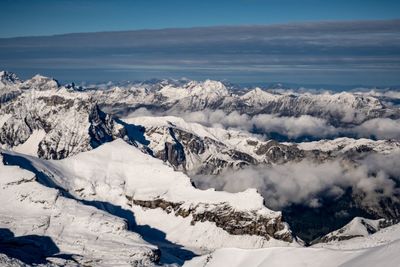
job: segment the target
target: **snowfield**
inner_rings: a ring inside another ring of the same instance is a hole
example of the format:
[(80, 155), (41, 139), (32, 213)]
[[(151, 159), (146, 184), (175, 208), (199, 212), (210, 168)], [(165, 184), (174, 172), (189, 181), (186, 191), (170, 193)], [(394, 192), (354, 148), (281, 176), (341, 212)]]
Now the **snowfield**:
[[(327, 246), (302, 248), (284, 248), (280, 247), (272, 248), (247, 250), (235, 248), (226, 248), (217, 250), (210, 254), (195, 258), (183, 265), (186, 267), (222, 267), (226, 266), (235, 267), (243, 266), (264, 267), (279, 267), (283, 266), (288, 267), (318, 267), (322, 266), (331, 267), (365, 267), (369, 266), (394, 267), (399, 266), (400, 258), (400, 229), (399, 225), (394, 225), (370, 236), (331, 244)], [(342, 243), (347, 244), (343, 248)]]
[(45, 256), (51, 261), (69, 264), (95, 264), (101, 266), (127, 265), (136, 263), (138, 265), (148, 265), (156, 261), (159, 256), (158, 248), (147, 243), (138, 234), (128, 231), (126, 222), (120, 218), (111, 215), (92, 206), (70, 198), (64, 197), (59, 190), (47, 187), (39, 183), (34, 173), (15, 166), (7, 166), (0, 164), (0, 185), (1, 189), (0, 200), (2, 204), (0, 208), (0, 251), (9, 253), (17, 258), (22, 257), (30, 263), (40, 263), (40, 257)]

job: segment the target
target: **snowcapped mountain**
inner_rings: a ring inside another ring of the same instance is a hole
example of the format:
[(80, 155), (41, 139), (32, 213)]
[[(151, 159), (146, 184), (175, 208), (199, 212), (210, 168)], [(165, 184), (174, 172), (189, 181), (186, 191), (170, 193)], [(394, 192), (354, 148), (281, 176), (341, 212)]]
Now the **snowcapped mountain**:
[(87, 96), (58, 87), (55, 81), (35, 76), (33, 81), (22, 83), (33, 85), (33, 89), (26, 90), (12, 100), (2, 104), (0, 111), (0, 141), (4, 146), (26, 154), (30, 154), (49, 159), (61, 159), (98, 146), (103, 143), (124, 135), (122, 126), (115, 123), (112, 117), (102, 112), (94, 101)]
[[(397, 248), (397, 225), (390, 226), (400, 218), (397, 158), (400, 152), (400, 142), (396, 133), (400, 110), (387, 99), (397, 97), (364, 92), (324, 93), (297, 93), (286, 90), (268, 91), (259, 88), (238, 92), (228, 85), (217, 81), (159, 80), (141, 83), (104, 84), (100, 89), (61, 85), (57, 80), (39, 75), (25, 81), (8, 72), (0, 72), (0, 133), (1, 153), (0, 176), (0, 221), (0, 264), (16, 265), (33, 264), (77, 266), (84, 265), (108, 266), (123, 265), (146, 266), (168, 264), (194, 266), (277, 265), (283, 262), (292, 267), (299, 263), (321, 265), (320, 259), (332, 259), (331, 266), (359, 264), (372, 255), (383, 253), (380, 244), (386, 247), (389, 257)], [(311, 142), (279, 142), (270, 138), (270, 133), (284, 128), (289, 133), (296, 132), (299, 127), (306, 127), (306, 135), (327, 129), (337, 135), (349, 133), (343, 137), (330, 140), (318, 138)], [(388, 131), (393, 138), (381, 137), (376, 140), (359, 137), (358, 132), (371, 129), (373, 135)], [(315, 238), (320, 238), (311, 248), (303, 248)], [(231, 262), (225, 262), (227, 255), (234, 255)], [(374, 130), (364, 124), (373, 121)], [(351, 252), (342, 251), (343, 246), (349, 248)], [(206, 255), (191, 260), (195, 255)], [(307, 130), (316, 126), (316, 132)], [(318, 259), (309, 263), (314, 255)]]
[[(129, 130), (110, 116), (100, 110), (99, 106), (118, 103), (123, 100), (133, 106), (139, 103), (154, 102), (156, 98), (163, 101), (161, 105), (187, 107), (198, 109), (207, 108), (231, 99), (232, 95), (222, 83), (208, 80), (202, 83), (196, 82), (189, 82), (182, 87), (168, 83), (160, 90), (153, 91), (145, 88), (137, 88), (125, 89), (117, 87), (107, 90), (79, 92), (62, 87), (53, 79), (37, 75), (31, 79), (20, 83), (21, 93), (12, 100), (3, 104), (0, 109), (0, 142), (7, 147), (23, 153), (37, 155), (42, 158), (61, 159), (93, 148), (119, 137), (124, 137)], [(193, 174), (216, 174), (227, 168), (238, 168), (248, 165), (282, 163), (309, 158), (316, 160), (322, 160), (328, 156), (321, 143), (314, 143), (319, 149), (310, 149), (313, 143), (301, 144), (297, 147), (290, 144), (286, 145), (271, 141), (263, 141), (237, 131), (207, 128), (197, 124), (190, 124), (178, 118), (160, 118), (158, 123), (156, 118), (131, 118), (124, 123), (144, 126), (146, 139), (155, 156), (172, 164), (176, 169), (188, 171)], [(266, 92), (260, 89), (255, 89), (240, 97), (247, 106), (262, 106), (283, 97)], [(380, 143), (383, 150), (398, 146), (397, 142), (388, 143), (389, 141), (376, 142), (371, 141), (369, 146), (373, 151)], [(339, 143), (338, 139), (334, 141), (320, 141), (328, 144)], [(12, 81), (20, 80), (11, 74), (7, 74)], [(203, 106), (195, 107), (192, 102)], [(349, 139), (347, 143), (356, 144)]]
[(170, 116), (161, 117), (151, 116), (122, 118), (125, 123), (140, 126), (145, 138), (145, 142), (154, 156), (170, 163), (175, 169), (187, 172), (192, 175), (199, 174), (218, 174), (229, 169), (237, 169), (253, 165), (264, 165), (283, 164), (289, 162), (296, 162), (306, 159), (318, 162), (340, 158), (353, 157), (353, 155), (362, 152), (373, 152), (387, 154), (400, 149), (400, 142), (392, 140), (380, 140), (341, 138), (333, 140), (324, 140), (313, 142), (305, 142), (296, 144), (290, 143), (280, 143), (273, 140), (264, 140), (258, 136), (245, 133), (235, 130), (227, 130), (220, 128), (205, 127), (197, 123), (189, 123), (178, 117)]
[(97, 100), (101, 107), (114, 114), (122, 115), (143, 107), (151, 111), (169, 113), (189, 112), (205, 110), (220, 110), (229, 113), (234, 111), (251, 116), (262, 114), (273, 114), (279, 116), (292, 116), (296, 117), (307, 115), (324, 119), (334, 126), (343, 126), (356, 125), (375, 118), (400, 118), (400, 112), (398, 107), (390, 105), (391, 98), (387, 95), (380, 95), (373, 92), (351, 92), (332, 93), (328, 92), (314, 93), (307, 92), (303, 93), (296, 93), (289, 90), (273, 91), (268, 91), (258, 88), (245, 91), (236, 89), (221, 82), (208, 80), (201, 82), (184, 80), (176, 81), (161, 80), (150, 83), (134, 83), (122, 85), (110, 85), (102, 90), (85, 90), (86, 93), (91, 94), (93, 98)]
[(0, 74), (0, 104), (9, 100), (13, 98), (21, 93), (21, 90), (18, 88), (21, 84), (21, 80), (13, 73), (12, 73), (5, 71), (1, 71)]
[[(215, 110), (222, 110), (229, 113), (234, 111), (252, 116), (259, 114), (274, 114), (280, 116), (295, 116), (308, 115), (325, 119), (334, 126), (359, 124), (374, 118), (400, 118), (400, 112), (398, 107), (390, 106), (387, 96), (378, 95), (371, 92), (353, 92), (331, 93), (327, 92), (317, 93), (296, 93), (289, 91), (278, 92), (274, 91), (268, 92), (259, 88), (250, 90), (243, 94), (238, 94), (234, 89), (218, 81), (207, 80), (202, 82), (184, 80), (178, 81), (160, 80), (149, 83), (129, 83), (121, 85), (110, 84), (102, 90), (82, 90), (82, 94), (89, 95), (109, 112), (122, 114), (143, 107), (155, 111), (170, 111), (180, 112), (197, 111), (206, 109)], [(3, 72), (4, 80), (8, 80), (2, 88), (3, 93), (11, 88), (21, 90), (29, 89), (42, 90), (62, 88), (56, 80), (38, 75), (22, 83), (14, 74)]]
[[(292, 160), (299, 160), (307, 156), (301, 151), (294, 146), (286, 146), (274, 141), (263, 141), (255, 137), (237, 131), (214, 128), (208, 128), (196, 123), (188, 123), (177, 117), (170, 116), (166, 117), (135, 117), (123, 119), (126, 123), (142, 126), (142, 130), (149, 147), (152, 151), (154, 156), (168, 162), (176, 169), (185, 171), (191, 174), (217, 174), (223, 171), (231, 168), (236, 169), (249, 165), (283, 163)], [(310, 157), (314, 156), (313, 152), (307, 153)]]
[[(383, 102), (375, 95), (364, 93), (351, 93), (347, 92), (337, 93), (318, 93), (268, 92), (258, 88), (249, 91), (241, 96), (220, 82), (206, 80), (202, 82), (190, 81), (183, 85), (160, 85), (158, 90), (146, 90), (144, 86), (136, 85), (123, 92), (116, 92), (112, 89), (99, 93), (99, 103), (103, 104), (113, 112), (120, 112), (145, 107), (150, 110), (159, 111), (197, 111), (206, 109), (219, 110), (229, 113), (234, 111), (252, 116), (259, 114), (275, 114), (279, 116), (296, 116), (307, 115), (325, 119), (335, 126), (357, 124), (375, 118), (383, 117), (400, 118), (399, 108), (388, 106), (387, 101)], [(140, 98), (128, 97), (139, 94)], [(110, 96), (114, 101), (106, 101)]]
[(373, 220), (359, 217), (355, 217), (351, 222), (341, 228), (326, 235), (315, 241), (318, 242), (325, 242), (325, 243), (329, 242), (346, 240), (359, 237), (364, 237), (368, 236), (377, 232), (381, 229), (390, 226), (392, 222), (383, 219)]
[(0, 71), (0, 88), (3, 89), (4, 87), (13, 86), (17, 86), (22, 83), (21, 82), (21, 81), (16, 74), (5, 71)]
[[(249, 248), (266, 247), (278, 244), (287, 246), (294, 242), (287, 224), (283, 222), (281, 213), (269, 210), (263, 204), (263, 198), (254, 190), (248, 190), (244, 192), (235, 194), (210, 190), (203, 191), (193, 188), (189, 178), (180, 172), (175, 172), (160, 161), (144, 153), (135, 147), (119, 139), (103, 145), (91, 151), (81, 153), (63, 160), (53, 161), (42, 160), (13, 152), (2, 151), (3, 159), (6, 164), (28, 168), (32, 172), (37, 174), (39, 182), (53, 188), (47, 190), (56, 192), (55, 188), (67, 193), (73, 199), (78, 199), (81, 203), (102, 209), (116, 216), (124, 218), (132, 226), (131, 230), (135, 231), (135, 224), (139, 233), (148, 233), (148, 227), (157, 228), (165, 232), (169, 242), (174, 242), (197, 252), (208, 251), (228, 244), (232, 246)], [(166, 240), (150, 240), (158, 245), (173, 257), (178, 257)], [(19, 231), (17, 223), (14, 228)], [(188, 234), (181, 235), (182, 231)], [(178, 225), (180, 230), (176, 232)]]
[(39, 75), (35, 75), (35, 76), (28, 80), (22, 83), (20, 86), (21, 89), (46, 90), (55, 90), (59, 89), (60, 86), (57, 80), (45, 76)]
[(391, 115), (390, 112), (386, 114), (386, 108), (377, 98), (370, 96), (353, 94), (345, 92), (333, 94), (329, 93), (316, 94), (306, 93), (301, 94), (289, 93), (269, 93), (257, 88), (236, 99), (230, 110), (237, 110), (237, 108), (242, 108), (243, 112), (253, 114), (265, 113), (268, 114), (278, 114), (282, 116), (293, 116), (308, 115), (327, 119), (334, 124), (349, 123), (359, 124), (368, 119)]
[(364, 152), (372, 151), (378, 153), (387, 154), (399, 149), (400, 142), (393, 140), (374, 140), (362, 138), (358, 139), (348, 138), (339, 138), (332, 140), (324, 140), (309, 142), (303, 142), (297, 144), (298, 148), (305, 150), (318, 150), (332, 153), (337, 152), (341, 153)]
[(63, 191), (46, 186), (40, 175), (16, 166), (6, 166), (1, 162), (0, 169), (1, 202), (0, 215), (0, 251), (16, 258), (23, 258), (25, 262), (32, 264), (46, 262), (46, 259), (56, 264), (77, 265), (97, 264), (105, 265), (135, 264), (139, 266), (146, 266), (159, 260), (159, 249), (144, 241), (138, 234), (128, 231), (128, 225), (123, 219), (113, 216), (79, 200), (65, 195)]

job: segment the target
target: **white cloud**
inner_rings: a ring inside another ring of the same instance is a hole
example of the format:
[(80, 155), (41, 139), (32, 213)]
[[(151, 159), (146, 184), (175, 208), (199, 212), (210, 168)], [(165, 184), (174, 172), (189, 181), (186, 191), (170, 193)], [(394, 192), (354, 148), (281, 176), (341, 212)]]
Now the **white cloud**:
[(364, 137), (368, 138), (372, 136), (378, 139), (400, 139), (400, 120), (395, 120), (387, 118), (375, 118), (377, 119), (372, 119), (365, 122), (358, 126), (357, 126), (350, 130), (355, 133), (359, 137)]
[(317, 207), (321, 205), (320, 200), (321, 193), (326, 197), (335, 198), (339, 197), (344, 193), (347, 188), (352, 188), (354, 191), (363, 193), (363, 204), (370, 205), (376, 204), (381, 197), (389, 197), (396, 201), (395, 195), (400, 192), (392, 178), (395, 177), (400, 178), (400, 167), (393, 167), (398, 161), (400, 157), (400, 153), (397, 152), (390, 155), (372, 155), (359, 162), (357, 167), (351, 166), (347, 163), (337, 161), (333, 161), (317, 164), (306, 160), (301, 162), (291, 163), (269, 167), (253, 167), (244, 169), (237, 171), (229, 171), (218, 176), (196, 176), (192, 178), (200, 188), (208, 188), (212, 187), (221, 190), (232, 192), (237, 192), (242, 191), (248, 188), (256, 188), (263, 196), (266, 200), (266, 205), (274, 209), (279, 209), (292, 203), (301, 204), (305, 204), (311, 207)]

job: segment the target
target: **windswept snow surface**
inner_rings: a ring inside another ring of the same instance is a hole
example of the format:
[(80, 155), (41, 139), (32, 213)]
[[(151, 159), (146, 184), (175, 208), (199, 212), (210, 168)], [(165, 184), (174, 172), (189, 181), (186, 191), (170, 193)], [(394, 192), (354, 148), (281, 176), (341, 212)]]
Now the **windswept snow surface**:
[(47, 133), (43, 130), (34, 130), (30, 136), (24, 143), (14, 147), (13, 150), (20, 153), (32, 156), (37, 156), (37, 154), (40, 142), (45, 138), (46, 134)]
[(58, 173), (62, 174), (60, 182), (71, 190), (79, 190), (85, 195), (96, 195), (109, 198), (115, 202), (113, 198), (122, 194), (133, 196), (137, 199), (146, 200), (152, 200), (160, 197), (166, 200), (174, 202), (184, 202), (188, 205), (194, 205), (200, 203), (228, 203), (238, 211), (259, 210), (259, 214), (269, 214), (273, 217), (276, 213), (263, 206), (263, 198), (253, 188), (243, 192), (234, 194), (220, 191), (195, 189), (186, 175), (180, 172), (176, 172), (161, 161), (145, 154), (135, 147), (128, 144), (120, 138), (112, 142), (107, 143), (94, 150), (82, 153), (63, 160), (46, 162), (51, 169), (55, 168)]
[(0, 168), (0, 253), (5, 252), (29, 264), (40, 263), (44, 260), (66, 264), (67, 266), (84, 265), (109, 266), (137, 264), (138, 266), (154, 264), (158, 256), (158, 249), (143, 240), (138, 234), (128, 231), (126, 221), (97, 209), (87, 203), (64, 196), (59, 190), (45, 186), (38, 181), (38, 177), (33, 173), (15, 166), (6, 166), (1, 163)]
[[(319, 247), (300, 248), (288, 247), (284, 248), (280, 247), (250, 250), (234, 248), (225, 248), (217, 250), (210, 254), (195, 258), (185, 263), (184, 267), (237, 267), (241, 266), (264, 267), (318, 267), (322, 266), (327, 267), (367, 267), (371, 266), (390, 267), (394, 267), (399, 266), (400, 258), (400, 225), (394, 225), (367, 237), (360, 237), (354, 243), (354, 239), (343, 241), (328, 245), (319, 243)], [(342, 247), (343, 243), (348, 245)]]
[(387, 222), (383, 219), (373, 220), (360, 217), (356, 217), (343, 227), (324, 236), (318, 241), (322, 243), (328, 243), (337, 241), (346, 240), (359, 237), (365, 237), (370, 235), (376, 232), (385, 227)]

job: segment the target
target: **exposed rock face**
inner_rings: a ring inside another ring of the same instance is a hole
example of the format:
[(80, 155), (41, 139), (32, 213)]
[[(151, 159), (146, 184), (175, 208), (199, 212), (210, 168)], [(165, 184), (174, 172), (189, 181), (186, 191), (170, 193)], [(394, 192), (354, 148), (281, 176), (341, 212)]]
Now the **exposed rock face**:
[(363, 201), (365, 198), (365, 193), (358, 191), (353, 191), (352, 198), (354, 199), (355, 205), (368, 212), (372, 216), (376, 218), (385, 218), (389, 220), (400, 220), (400, 198), (397, 194), (393, 194), (393, 198), (385, 197), (381, 197), (378, 201), (370, 203), (370, 202)]
[(14, 98), (20, 94), (22, 93), (22, 92), (19, 87), (21, 83), (21, 80), (13, 73), (12, 73), (5, 71), (1, 71), (0, 74), (0, 104), (4, 103)]
[(152, 151), (154, 156), (168, 162), (177, 170), (182, 170), (192, 175), (203, 174), (218, 174), (228, 169), (235, 169), (262, 164), (266, 165), (275, 164), (281, 164), (292, 161), (299, 161), (306, 158), (317, 161), (321, 161), (330, 158), (330, 153), (317, 150), (303, 150), (294, 145), (287, 145), (270, 140), (268, 141), (263, 141), (251, 136), (234, 131), (230, 131), (219, 129), (208, 128), (194, 123), (188, 123), (179, 118), (170, 116), (168, 117), (138, 117), (125, 120), (126, 122), (143, 127), (143, 132), (144, 136), (149, 143), (147, 145)]
[(42, 140), (35, 140), (37, 148), (37, 156), (47, 159), (61, 159), (96, 147), (105, 142), (107, 142), (124, 135), (123, 127), (115, 125), (112, 117), (102, 112), (92, 100), (88, 98), (81, 98), (75, 94), (63, 91), (37, 91), (34, 90), (25, 92), (10, 102), (4, 105), (0, 110), (0, 115), (6, 117), (4, 124), (0, 126), (0, 142), (9, 147), (17, 146), (26, 142), (32, 135), (34, 131), (44, 131), (45, 134)]
[(91, 139), (90, 142), (91, 147), (94, 148), (106, 142), (110, 142), (116, 137), (122, 137), (122, 135), (115, 135), (114, 128), (115, 130), (113, 118), (109, 115), (101, 111), (96, 104), (91, 110), (89, 117), (89, 121), (90, 125), (89, 130), (89, 134)]
[(160, 208), (169, 213), (173, 212), (177, 216), (186, 217), (191, 216), (192, 218), (191, 224), (196, 224), (196, 222), (212, 222), (232, 235), (256, 235), (264, 237), (268, 240), (271, 237), (288, 242), (293, 242), (293, 237), (288, 228), (288, 225), (282, 221), (282, 216), (272, 218), (258, 214), (255, 212), (236, 212), (228, 203), (208, 204), (199, 204), (193, 207), (188, 207), (183, 204), (185, 203), (175, 203), (163, 200), (164, 199), (146, 200), (137, 200), (132, 197), (127, 196), (129, 206), (130, 205), (137, 205), (142, 207), (151, 209)]

